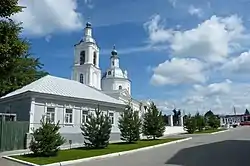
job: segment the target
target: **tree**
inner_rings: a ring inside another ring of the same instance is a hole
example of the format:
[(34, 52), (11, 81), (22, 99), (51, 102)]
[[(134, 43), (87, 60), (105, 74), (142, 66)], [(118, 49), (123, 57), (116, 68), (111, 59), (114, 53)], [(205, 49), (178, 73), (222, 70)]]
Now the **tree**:
[(21, 87), (34, 81), (49, 73), (47, 73), (41, 70), (43, 65), (40, 63), (38, 58), (34, 58), (30, 56), (29, 52), (30, 44), (27, 39), (20, 39), (20, 34), (22, 30), (21, 24), (16, 22), (11, 19), (11, 16), (19, 12), (21, 12), (23, 7), (18, 6), (18, 0), (1, 0), (0, 3), (0, 88), (0, 96), (2, 96)]
[(174, 116), (173, 114), (173, 123), (174, 125), (178, 125), (180, 114), (181, 116), (181, 111), (179, 108), (178, 112), (175, 108), (173, 111)]
[(59, 146), (60, 146), (65, 143), (66, 140), (60, 135), (59, 131), (60, 127), (59, 124), (59, 120), (56, 125), (47, 120), (43, 117), (40, 122), (41, 122), (41, 126), (32, 133), (32, 139), (29, 147), (32, 152), (33, 152), (35, 156), (43, 157), (56, 156), (59, 150)]
[(197, 112), (195, 116), (196, 124), (198, 130), (201, 131), (204, 129), (206, 124), (205, 125), (205, 120), (203, 116), (198, 113), (200, 112)]
[(156, 137), (160, 137), (164, 135), (163, 134), (165, 130), (165, 125), (162, 116), (162, 112), (157, 109), (156, 105), (152, 102), (143, 117), (143, 121), (142, 130), (143, 134), (147, 136), (152, 136), (154, 140)]
[(214, 129), (216, 129), (220, 126), (220, 122), (218, 118), (214, 115), (212, 117), (211, 115), (208, 119), (208, 122), (207, 122), (209, 126), (210, 127)]
[(88, 141), (84, 141), (86, 147), (95, 148), (105, 148), (108, 146), (109, 142), (112, 125), (109, 117), (107, 114), (105, 116), (103, 113), (99, 108), (99, 104), (96, 110), (95, 108), (95, 116), (93, 113), (88, 115), (88, 117), (85, 123), (81, 125), (82, 135), (83, 135), (85, 140), (87, 140)]
[(210, 110), (206, 112), (204, 116), (207, 118), (215, 115), (214, 114), (211, 110)]
[(184, 123), (184, 127), (187, 131), (190, 135), (191, 134), (195, 132), (197, 127), (197, 122), (194, 116), (190, 116), (192, 115), (190, 114), (186, 116)]
[(249, 115), (250, 114), (247, 108), (245, 111), (245, 115)]
[(141, 124), (141, 120), (140, 120), (138, 112), (133, 110), (131, 106), (129, 105), (127, 105), (123, 113), (119, 119), (118, 122), (118, 128), (120, 129), (121, 133), (121, 140), (131, 143), (139, 140), (140, 138)]

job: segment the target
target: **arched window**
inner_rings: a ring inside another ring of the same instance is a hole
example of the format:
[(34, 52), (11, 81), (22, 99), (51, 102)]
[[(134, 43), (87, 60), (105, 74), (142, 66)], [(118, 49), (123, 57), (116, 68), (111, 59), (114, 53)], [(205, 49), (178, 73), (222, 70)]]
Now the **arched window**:
[(83, 74), (80, 74), (80, 83), (83, 83)]
[(112, 61), (112, 66), (114, 66), (114, 61)]
[(80, 65), (84, 64), (85, 62), (85, 51), (82, 51), (80, 54)]
[(111, 75), (111, 71), (108, 71), (108, 75)]
[(94, 52), (93, 57), (93, 64), (96, 65), (96, 61), (97, 55), (96, 57), (96, 52)]
[(119, 90), (123, 89), (122, 88), (121, 84), (119, 87)]

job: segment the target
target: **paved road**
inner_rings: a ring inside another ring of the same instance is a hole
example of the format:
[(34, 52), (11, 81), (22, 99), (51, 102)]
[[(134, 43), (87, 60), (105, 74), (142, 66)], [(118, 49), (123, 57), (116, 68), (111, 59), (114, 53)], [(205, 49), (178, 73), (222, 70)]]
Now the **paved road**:
[[(230, 166), (249, 165), (249, 161), (250, 137), (250, 127), (241, 127), (227, 132), (214, 135), (210, 135), (196, 136), (191, 140), (184, 142), (176, 144), (170, 145), (141, 152), (110, 158), (87, 162), (71, 165), (72, 166)], [(0, 166), (20, 166), (20, 164), (13, 163), (6, 160), (0, 159)]]
[(227, 132), (214, 135), (196, 136), (191, 140), (177, 144), (169, 145), (151, 150), (131, 154), (117, 157), (87, 162), (73, 165), (76, 166), (140, 166), (230, 166), (249, 165), (250, 143), (250, 127), (241, 127)]
[(0, 166), (24, 166), (24, 165), (14, 162), (12, 162), (2, 158), (0, 158)]

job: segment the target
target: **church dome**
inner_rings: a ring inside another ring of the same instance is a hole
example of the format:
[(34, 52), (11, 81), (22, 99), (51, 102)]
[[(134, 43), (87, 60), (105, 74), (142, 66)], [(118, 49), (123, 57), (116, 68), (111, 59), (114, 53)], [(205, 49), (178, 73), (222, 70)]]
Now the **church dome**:
[(113, 55), (117, 55), (117, 53), (118, 55), (117, 50), (113, 49), (115, 50), (112, 50), (111, 54)]
[(87, 22), (86, 25), (87, 28), (90, 28), (91, 27), (91, 23), (89, 22)]

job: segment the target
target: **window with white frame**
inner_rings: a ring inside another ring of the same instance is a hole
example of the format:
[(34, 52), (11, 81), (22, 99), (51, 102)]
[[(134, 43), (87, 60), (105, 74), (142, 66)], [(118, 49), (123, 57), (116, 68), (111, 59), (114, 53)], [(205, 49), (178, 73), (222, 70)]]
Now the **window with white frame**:
[(65, 123), (68, 124), (72, 124), (73, 122), (73, 110), (71, 109), (66, 109), (65, 112)]
[(114, 125), (114, 113), (113, 112), (109, 112), (109, 117), (112, 125), (113, 123)]
[(88, 116), (88, 111), (86, 110), (82, 110), (82, 116), (81, 123), (86, 123)]
[(46, 121), (49, 122), (53, 122), (51, 123), (55, 122), (55, 108), (51, 107), (47, 107), (46, 114)]

